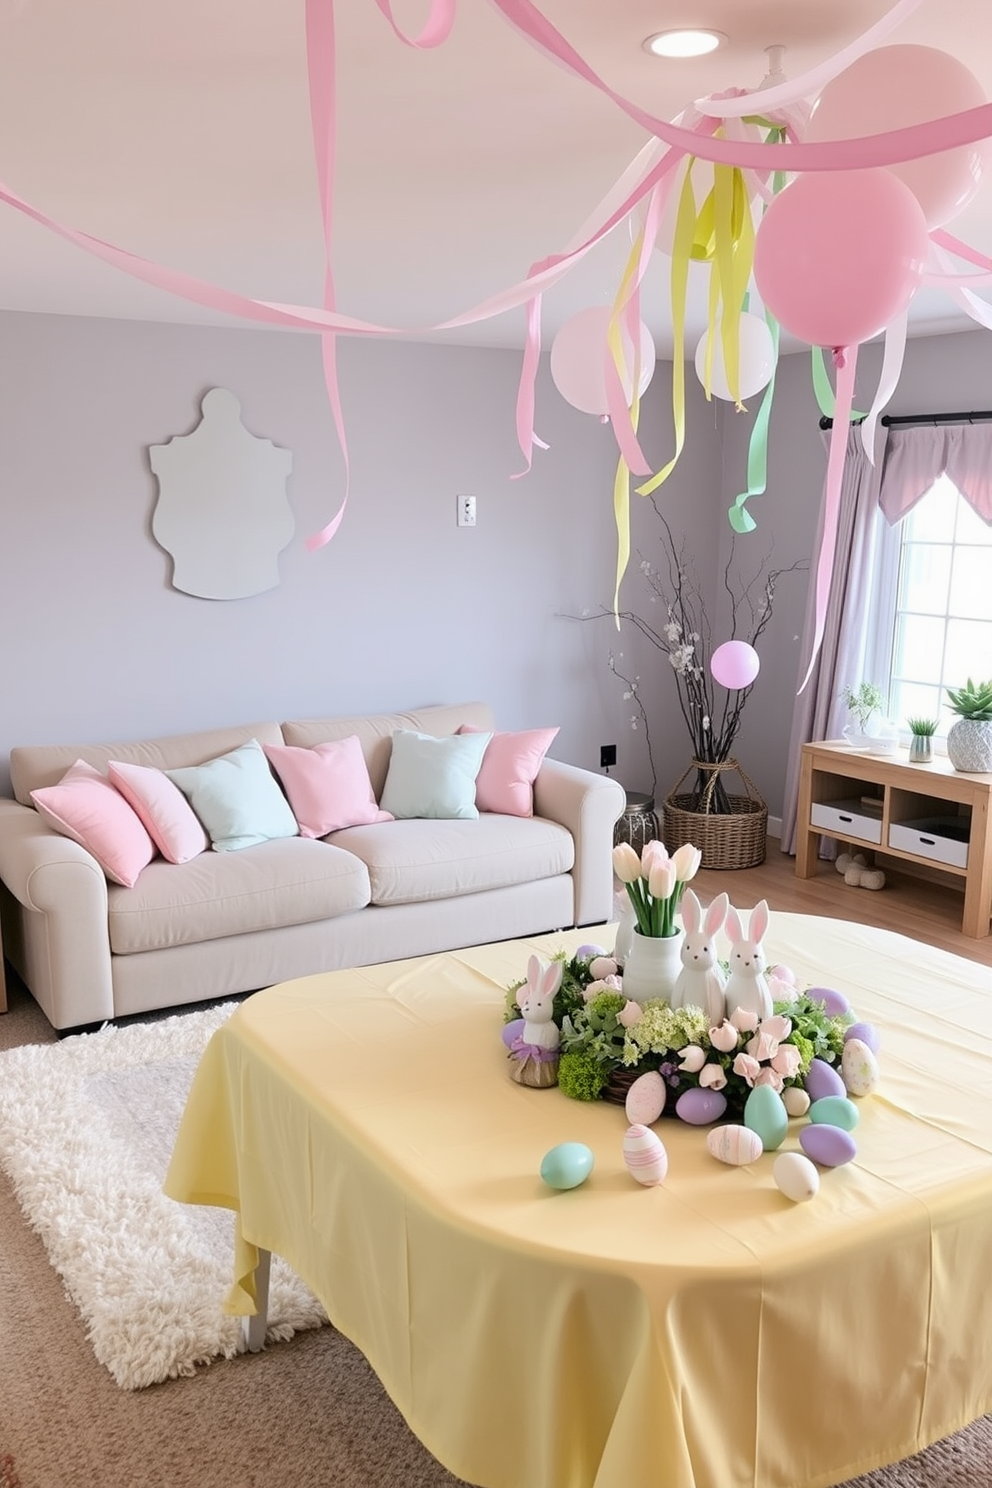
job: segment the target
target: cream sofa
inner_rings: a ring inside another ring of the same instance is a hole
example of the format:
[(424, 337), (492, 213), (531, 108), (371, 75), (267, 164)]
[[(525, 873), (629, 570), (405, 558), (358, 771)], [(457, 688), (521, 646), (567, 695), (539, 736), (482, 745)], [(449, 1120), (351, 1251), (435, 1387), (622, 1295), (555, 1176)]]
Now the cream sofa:
[(492, 710), (481, 702), (386, 715), (262, 723), (122, 744), (17, 747), (10, 752), (13, 799), (0, 798), (0, 860), (4, 951), (56, 1029), (65, 1031), (128, 1015), (241, 993), (310, 973), (413, 956), (610, 919), (612, 904), (612, 832), (626, 799), (615, 780), (546, 758), (535, 783), (533, 818), (481, 813), (479, 820), (404, 820), (342, 830), (320, 840), (294, 837), (224, 853), (209, 851), (179, 866), (155, 857), (130, 889), (114, 885), (84, 848), (46, 826), (31, 802), (30, 790), (56, 783), (78, 757), (103, 770), (111, 759), (167, 769), (200, 764), (249, 740), (306, 747), (358, 734), (377, 799), (386, 779), (393, 731), (406, 728), (443, 738), (465, 725), (493, 729)]

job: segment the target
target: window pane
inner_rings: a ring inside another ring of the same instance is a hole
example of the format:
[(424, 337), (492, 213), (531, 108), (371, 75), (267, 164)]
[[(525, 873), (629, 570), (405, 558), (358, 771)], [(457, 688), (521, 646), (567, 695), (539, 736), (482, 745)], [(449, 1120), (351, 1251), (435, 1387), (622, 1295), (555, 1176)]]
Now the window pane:
[(968, 544), (977, 544), (992, 547), (992, 526), (981, 519), (964, 498), (959, 500), (959, 507), (955, 537), (956, 542)]
[(904, 614), (897, 615), (893, 653), (892, 676), (899, 679), (927, 683), (940, 678), (942, 669), (945, 625), (943, 619)]
[(952, 569), (952, 576), (948, 609), (955, 617), (992, 620), (992, 554), (988, 549), (980, 547), (955, 547)]
[(902, 727), (906, 727), (906, 720), (911, 717), (939, 718), (943, 709), (939, 688), (910, 682), (894, 682), (892, 688), (891, 718)]
[(903, 545), (898, 604), (899, 608), (926, 614), (945, 614), (948, 607), (952, 549), (949, 545), (931, 546), (913, 542)]
[(969, 676), (977, 683), (992, 678), (992, 634), (988, 622), (951, 619), (947, 625), (947, 659), (944, 683), (954, 687), (961, 687)]
[(946, 477), (941, 476), (927, 495), (920, 500), (905, 519), (905, 538), (912, 541), (947, 542), (951, 540), (954, 530), (955, 515), (959, 497), (957, 490)]

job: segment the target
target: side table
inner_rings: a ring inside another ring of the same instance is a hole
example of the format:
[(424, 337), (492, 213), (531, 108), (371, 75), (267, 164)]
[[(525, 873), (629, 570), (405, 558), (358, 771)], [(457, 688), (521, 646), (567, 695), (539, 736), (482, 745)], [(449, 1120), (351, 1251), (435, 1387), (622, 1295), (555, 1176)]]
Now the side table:
[(660, 840), (661, 831), (653, 797), (647, 793), (626, 792), (626, 807), (614, 827), (614, 845), (629, 843), (639, 855), (650, 840)]

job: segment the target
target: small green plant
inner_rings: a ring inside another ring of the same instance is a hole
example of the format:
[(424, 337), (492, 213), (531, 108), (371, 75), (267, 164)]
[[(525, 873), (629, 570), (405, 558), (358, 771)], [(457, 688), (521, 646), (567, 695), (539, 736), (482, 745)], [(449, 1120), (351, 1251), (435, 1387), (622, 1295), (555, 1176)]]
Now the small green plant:
[(885, 698), (881, 690), (873, 684), (863, 680), (856, 689), (846, 686), (842, 689), (841, 698), (857, 722), (860, 729), (864, 732), (872, 713), (884, 711)]
[(962, 718), (974, 721), (992, 721), (992, 679), (977, 684), (969, 677), (965, 686), (959, 689), (946, 688), (950, 709)]
[(906, 722), (911, 733), (916, 736), (931, 737), (936, 733), (939, 725), (939, 719), (919, 717), (909, 717)]

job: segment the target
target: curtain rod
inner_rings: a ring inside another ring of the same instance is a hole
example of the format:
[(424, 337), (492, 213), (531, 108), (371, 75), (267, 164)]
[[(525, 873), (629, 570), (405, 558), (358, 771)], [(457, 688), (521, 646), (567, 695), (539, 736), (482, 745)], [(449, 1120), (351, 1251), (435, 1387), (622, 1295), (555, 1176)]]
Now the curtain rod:
[[(921, 425), (933, 425), (983, 422), (992, 420), (992, 410), (925, 414), (898, 416), (883, 415), (879, 421), (885, 427)], [(833, 419), (821, 415), (819, 426), (821, 430), (832, 429)], [(864, 419), (856, 419), (852, 423), (861, 423)]]

